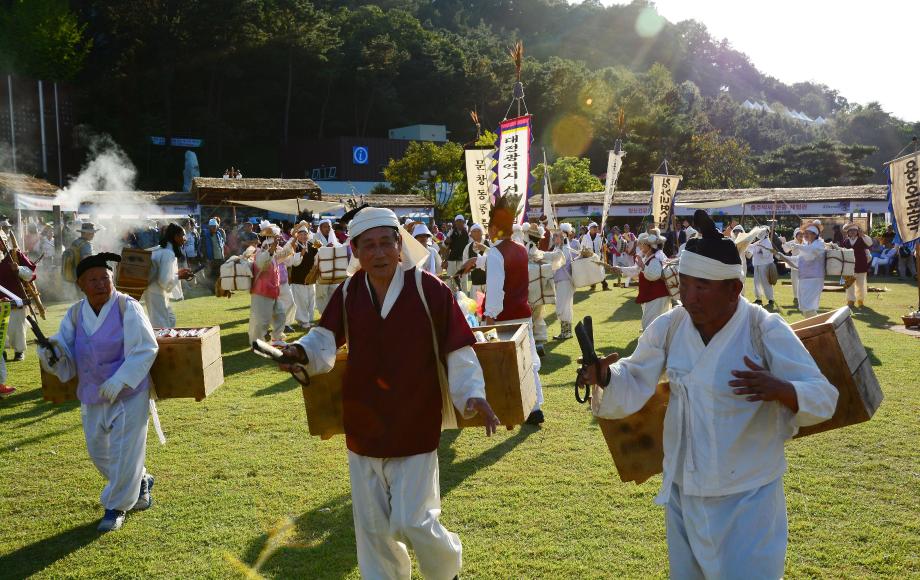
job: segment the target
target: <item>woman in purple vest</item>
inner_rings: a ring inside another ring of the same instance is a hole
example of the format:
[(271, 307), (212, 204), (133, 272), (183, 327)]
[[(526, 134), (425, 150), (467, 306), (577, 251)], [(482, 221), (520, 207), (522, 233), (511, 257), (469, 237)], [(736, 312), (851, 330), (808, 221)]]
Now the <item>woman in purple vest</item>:
[(76, 268), (77, 284), (86, 296), (69, 309), (61, 322), (59, 331), (51, 340), (57, 360), (52, 364), (52, 351), (40, 346), (38, 350), (42, 366), (64, 382), (76, 377), (78, 381), (77, 396), (81, 403), (81, 416), (88, 452), (93, 462), (107, 482), (100, 497), (106, 513), (97, 528), (101, 531), (117, 530), (122, 526), (127, 512), (144, 510), (150, 507), (153, 478), (144, 468), (149, 404), (149, 371), (159, 350), (151, 324), (139, 302), (114, 290), (110, 262), (120, 262), (120, 255), (102, 253), (82, 259)]

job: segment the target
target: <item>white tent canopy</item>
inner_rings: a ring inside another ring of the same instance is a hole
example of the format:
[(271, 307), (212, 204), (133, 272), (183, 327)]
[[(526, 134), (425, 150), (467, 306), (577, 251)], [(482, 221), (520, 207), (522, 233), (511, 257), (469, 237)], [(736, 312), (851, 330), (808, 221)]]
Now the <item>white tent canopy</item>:
[(728, 207), (764, 201), (771, 201), (770, 196), (751, 196), (753, 197), (731, 199), (711, 201), (679, 201), (675, 202), (675, 207), (680, 207), (706, 209), (712, 209)]
[(296, 216), (303, 211), (310, 211), (316, 214), (332, 212), (343, 208), (343, 204), (336, 202), (319, 201), (293, 198), (295, 199), (264, 200), (256, 201), (237, 201), (229, 200), (233, 203), (253, 207), (267, 211)]

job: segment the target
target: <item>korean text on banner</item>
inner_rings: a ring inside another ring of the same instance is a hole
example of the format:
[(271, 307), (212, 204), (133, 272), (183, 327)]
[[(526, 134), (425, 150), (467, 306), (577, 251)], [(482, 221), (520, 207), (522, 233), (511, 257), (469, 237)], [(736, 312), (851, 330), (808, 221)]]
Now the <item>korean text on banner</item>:
[(529, 193), (531, 128), (531, 115), (527, 115), (505, 121), (500, 124), (499, 136), (497, 173), (498, 177), (498, 196), (513, 195), (520, 196), (515, 220), (519, 223), (525, 219), (525, 211), (527, 199)]
[(891, 161), (888, 165), (889, 177), (889, 194), (898, 234), (903, 242), (907, 243), (920, 238), (920, 153), (916, 152)]
[(652, 219), (656, 227), (663, 231), (667, 230), (669, 217), (672, 209), (675, 194), (682, 176), (674, 175), (666, 175), (656, 174), (652, 176), (652, 189), (651, 212)]
[(465, 150), (465, 161), (472, 222), (480, 224), (488, 232), (493, 182), (491, 166), (493, 160), (494, 148), (473, 148)]
[(622, 166), (622, 158), (626, 152), (610, 150), (609, 152), (606, 179), (605, 193), (604, 198), (600, 225), (602, 229), (606, 227), (606, 222), (616, 185), (619, 173)]

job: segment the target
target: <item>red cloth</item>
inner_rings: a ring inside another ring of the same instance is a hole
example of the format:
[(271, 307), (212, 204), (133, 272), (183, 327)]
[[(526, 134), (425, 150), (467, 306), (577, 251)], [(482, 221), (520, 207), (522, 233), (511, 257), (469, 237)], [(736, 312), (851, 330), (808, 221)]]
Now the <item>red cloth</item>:
[[(0, 285), (7, 289), (17, 296), (22, 299), (26, 299), (21, 281), (18, 273), (18, 269), (10, 257), (6, 255), (0, 264)], [(37, 266), (27, 257), (18, 250), (14, 250), (20, 265), (27, 267), (34, 272)]]
[(849, 237), (845, 238), (840, 245), (846, 248), (851, 248), (854, 250), (855, 260), (855, 273), (868, 273), (869, 263), (866, 252), (868, 248), (860, 235), (856, 239), (855, 243), (851, 241)]
[(275, 300), (279, 298), (280, 294), (280, 273), (279, 266), (272, 258), (263, 269), (259, 270), (255, 264), (251, 265), (254, 278), (250, 290), (251, 294), (263, 296)]
[[(639, 291), (636, 299), (636, 303), (641, 304), (646, 303), (659, 298), (669, 296), (669, 293), (663, 277), (651, 282), (644, 277), (644, 272), (640, 272), (639, 277)], [(645, 265), (647, 265), (654, 258), (649, 258)]]
[[(404, 272), (404, 287), (385, 320), (381, 318), (366, 286), (366, 273), (362, 270), (356, 273), (349, 284), (346, 302), (349, 341), (348, 364), (343, 383), (343, 408), (346, 445), (351, 452), (370, 457), (401, 457), (430, 452), (438, 447), (441, 429), (441, 394), (431, 335), (431, 326), (417, 290), (414, 269)], [(423, 272), (423, 288), (435, 327), (442, 361), (446, 365), (446, 354), (475, 343), (475, 338), (449, 287), (427, 272)], [(318, 324), (334, 333), (339, 347), (345, 342), (343, 315), (342, 290), (340, 285), (335, 291)]]
[(505, 276), (503, 288), (504, 292), (504, 299), (502, 312), (497, 316), (496, 321), (502, 321), (523, 319), (532, 317), (532, 312), (529, 302), (529, 285), (528, 252), (524, 246), (509, 239), (507, 239), (492, 247), (499, 250), (504, 260)]
[(545, 252), (548, 251), (551, 243), (551, 233), (547, 228), (543, 237), (538, 244), (538, 249)]

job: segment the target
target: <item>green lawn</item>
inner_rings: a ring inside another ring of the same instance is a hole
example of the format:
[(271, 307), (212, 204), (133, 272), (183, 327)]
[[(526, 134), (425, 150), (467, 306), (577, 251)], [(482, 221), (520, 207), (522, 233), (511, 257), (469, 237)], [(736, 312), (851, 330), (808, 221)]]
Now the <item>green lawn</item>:
[[(10, 381), (20, 392), (0, 402), (0, 577), (234, 577), (233, 557), (252, 565), (265, 546), (269, 531), (289, 517), (294, 523), (290, 541), (267, 559), (259, 572), (269, 577), (358, 578), (345, 451), (342, 437), (325, 442), (308, 435), (301, 389), (287, 376), (261, 364), (245, 350), (249, 298), (241, 294), (229, 300), (203, 296), (176, 305), (180, 325), (221, 325), (226, 383), (204, 402), (171, 399), (158, 405), (169, 443), (162, 447), (150, 433), (147, 466), (156, 479), (154, 508), (129, 518), (123, 531), (101, 536), (94, 531), (102, 511), (97, 500), (103, 482), (86, 455), (77, 405), (52, 405), (41, 400), (36, 355), (32, 351), (25, 362), (10, 364)], [(660, 477), (639, 486), (620, 483), (598, 427), (572, 396), (576, 342), (548, 343), (543, 372), (547, 421), (543, 427), (503, 431), (489, 440), (479, 429), (444, 433), (440, 450), (443, 521), (464, 540), (465, 578), (526, 578), (663, 577), (668, 573), (662, 510), (652, 503)], [(885, 400), (872, 422), (788, 443), (789, 471), (785, 479), (790, 525), (788, 577), (920, 577), (920, 341), (884, 328), (916, 304), (917, 287), (886, 278), (869, 284), (886, 286), (890, 292), (870, 294), (865, 308), (855, 318), (885, 392)], [(639, 331), (639, 309), (632, 301), (636, 288), (577, 294), (576, 316), (593, 315), (599, 348), (629, 353)], [(779, 308), (791, 321), (801, 317), (791, 308), (791, 289), (780, 285)], [(844, 294), (826, 292), (821, 303), (826, 310), (844, 304)], [(46, 329), (53, 329), (64, 309), (53, 306)], [(551, 333), (559, 330), (554, 316), (549, 317)]]

